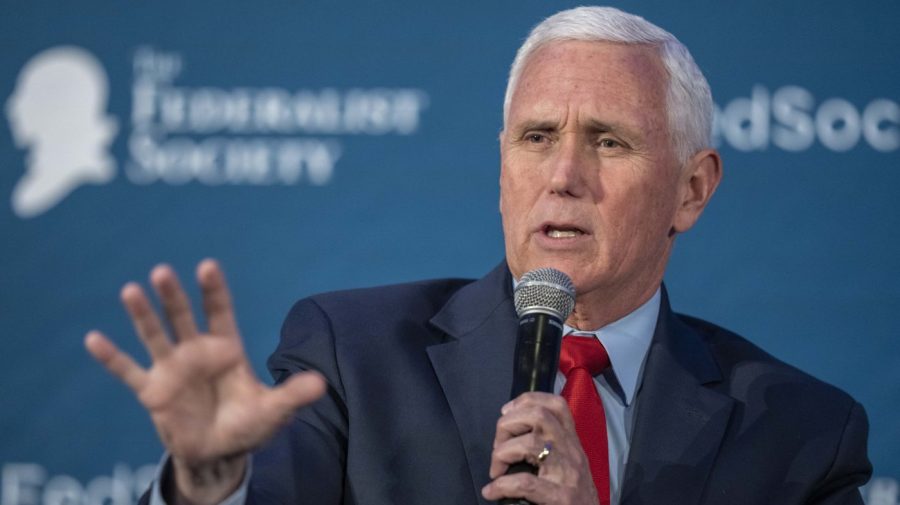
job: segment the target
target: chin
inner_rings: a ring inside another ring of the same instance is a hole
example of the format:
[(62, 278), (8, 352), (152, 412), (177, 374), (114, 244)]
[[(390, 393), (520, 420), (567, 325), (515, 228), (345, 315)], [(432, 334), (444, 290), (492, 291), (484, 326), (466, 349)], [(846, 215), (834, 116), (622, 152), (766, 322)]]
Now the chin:
[(526, 272), (540, 268), (552, 268), (560, 271), (566, 274), (573, 282), (577, 289), (579, 284), (578, 277), (581, 270), (572, 262), (557, 258), (544, 258), (546, 259), (529, 262), (529, 266), (520, 273), (523, 274)]

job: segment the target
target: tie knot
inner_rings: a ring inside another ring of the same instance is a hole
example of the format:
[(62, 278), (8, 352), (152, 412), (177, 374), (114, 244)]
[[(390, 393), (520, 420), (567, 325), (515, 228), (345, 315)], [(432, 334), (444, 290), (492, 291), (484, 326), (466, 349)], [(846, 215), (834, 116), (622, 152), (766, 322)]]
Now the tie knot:
[(578, 368), (584, 368), (593, 376), (600, 374), (611, 364), (606, 350), (596, 337), (583, 337), (570, 335), (563, 338), (560, 356), (560, 370), (563, 374), (568, 376), (571, 371)]

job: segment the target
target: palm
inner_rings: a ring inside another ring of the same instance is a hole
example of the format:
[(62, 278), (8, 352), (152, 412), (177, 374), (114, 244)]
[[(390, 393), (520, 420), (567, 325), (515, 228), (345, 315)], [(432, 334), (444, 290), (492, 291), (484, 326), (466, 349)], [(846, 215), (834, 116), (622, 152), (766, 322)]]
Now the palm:
[(275, 428), (277, 419), (267, 419), (259, 405), (268, 389), (257, 381), (234, 342), (224, 341), (218, 337), (202, 335), (182, 345), (170, 356), (156, 363), (149, 371), (147, 384), (137, 392), (139, 399), (149, 412), (164, 444), (175, 455), (190, 460), (202, 460), (251, 449)]
[(250, 451), (265, 441), (286, 420), (293, 410), (317, 398), (323, 390), (322, 379), (310, 374), (300, 374), (279, 387), (269, 388), (257, 379), (244, 353), (233, 314), (230, 298), (223, 276), (213, 261), (204, 261), (198, 268), (198, 279), (203, 292), (204, 309), (209, 325), (209, 333), (201, 334), (197, 330), (189, 303), (174, 274), (168, 267), (157, 267), (151, 277), (177, 341), (169, 339), (141, 289), (136, 284), (127, 284), (122, 291), (122, 299), (138, 334), (151, 356), (154, 365), (145, 370), (96, 331), (88, 335), (86, 344), (91, 354), (133, 389), (139, 400), (149, 412), (163, 443), (173, 456), (185, 462), (201, 463)]

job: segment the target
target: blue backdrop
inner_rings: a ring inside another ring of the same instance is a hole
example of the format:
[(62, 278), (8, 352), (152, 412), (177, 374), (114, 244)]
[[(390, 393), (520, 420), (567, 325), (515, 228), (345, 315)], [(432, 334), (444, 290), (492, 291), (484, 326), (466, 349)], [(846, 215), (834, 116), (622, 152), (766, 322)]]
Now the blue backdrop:
[[(261, 375), (285, 312), (297, 298), (319, 291), (443, 276), (481, 276), (504, 255), (497, 208), (498, 144), (506, 72), (518, 45), (538, 20), (575, 2), (375, 2), (275, 1), (252, 4), (234, 1), (152, 2), (0, 1), (0, 93), (4, 106), (0, 130), (0, 339), (0, 505), (41, 503), (130, 504), (145, 484), (161, 450), (148, 418), (127, 390), (91, 361), (81, 346), (84, 332), (98, 326), (131, 352), (144, 356), (118, 303), (118, 290), (127, 280), (142, 280), (155, 262), (168, 261), (186, 278), (204, 256), (220, 258), (231, 283), (248, 352)], [(711, 83), (718, 110), (716, 134), (725, 162), (725, 180), (698, 226), (679, 240), (666, 278), (675, 309), (717, 322), (744, 335), (776, 355), (850, 392), (866, 406), (871, 419), (870, 450), (876, 477), (865, 492), (869, 504), (896, 505), (900, 475), (900, 355), (895, 314), (900, 310), (900, 206), (895, 195), (900, 184), (900, 5), (894, 2), (666, 2), (613, 2), (670, 30), (689, 47)]]

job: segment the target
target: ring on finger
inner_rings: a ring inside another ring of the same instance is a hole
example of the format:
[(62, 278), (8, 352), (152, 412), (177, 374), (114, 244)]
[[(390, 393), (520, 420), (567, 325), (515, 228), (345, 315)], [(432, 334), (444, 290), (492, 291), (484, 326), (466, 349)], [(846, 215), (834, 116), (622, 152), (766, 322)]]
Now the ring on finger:
[(546, 441), (542, 449), (536, 456), (536, 458), (538, 465), (542, 464), (550, 454), (552, 450), (552, 444)]

